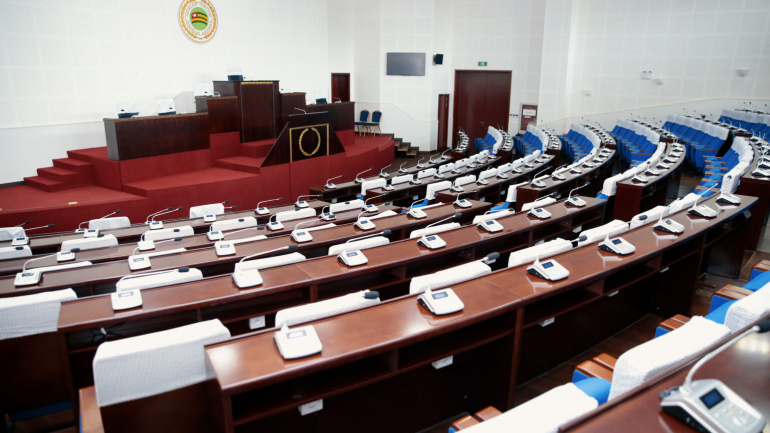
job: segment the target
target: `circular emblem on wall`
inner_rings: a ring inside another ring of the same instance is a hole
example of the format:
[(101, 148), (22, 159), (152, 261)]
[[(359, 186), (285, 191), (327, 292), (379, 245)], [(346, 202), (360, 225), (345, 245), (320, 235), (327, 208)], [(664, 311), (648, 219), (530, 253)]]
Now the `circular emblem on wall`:
[(178, 17), (180, 26), (183, 31), (191, 40), (201, 43), (206, 42), (212, 38), (216, 32), (218, 24), (218, 17), (212, 3), (208, 0), (185, 0), (180, 4)]

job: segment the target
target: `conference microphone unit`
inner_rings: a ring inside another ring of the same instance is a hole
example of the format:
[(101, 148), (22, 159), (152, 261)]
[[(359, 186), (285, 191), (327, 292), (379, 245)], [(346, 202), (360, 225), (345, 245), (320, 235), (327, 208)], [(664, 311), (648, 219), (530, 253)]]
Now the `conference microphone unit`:
[(301, 200), (299, 199), (303, 197), (308, 198), (315, 198), (322, 197), (319, 195), (300, 195), (295, 202), (295, 207), (299, 209), (301, 209), (309, 207), (309, 205), (306, 200)]
[(336, 189), (337, 187), (335, 184), (331, 183), (332, 180), (344, 177), (344, 174), (342, 174), (328, 179), (324, 186), (327, 189)]
[(571, 190), (568, 196), (568, 198), (565, 202), (565, 204), (570, 205), (576, 207), (582, 207), (586, 206), (586, 202), (580, 198), (576, 196), (573, 197), (572, 194), (576, 191), (580, 189), (590, 185), (590, 182), (586, 182), (586, 183)]
[(293, 244), (291, 245), (282, 247), (267, 251), (256, 253), (243, 257), (235, 266), (232, 276), (234, 283), (240, 288), (246, 288), (256, 286), (262, 284), (263, 280), (257, 269), (244, 269), (243, 263), (253, 258), (264, 255), (284, 250), (294, 251), (299, 247)]
[(39, 229), (46, 228), (51, 228), (55, 226), (54, 224), (50, 224), (31, 228), (25, 230), (23, 236), (18, 236), (12, 239), (11, 246), (21, 246), (28, 245), (30, 238), (26, 234), (26, 232)]
[[(446, 242), (442, 238), (436, 234), (427, 234), (422, 236), (418, 242), (418, 245), (422, 245), (422, 246), (432, 250), (442, 248), (446, 246)], [(449, 220), (458, 219), (463, 215), (458, 212), (458, 213), (443, 219), (430, 224), (423, 229), (424, 230)]]
[(338, 256), (338, 260), (349, 267), (360, 266), (368, 263), (368, 260), (360, 249), (351, 251), (347, 249), (349, 244), (354, 241), (358, 241), (373, 237), (382, 235), (387, 236), (391, 235), (391, 230), (384, 230), (384, 231), (356, 238), (349, 239), (344, 245), (342, 250)]
[(354, 181), (359, 184), (364, 182), (364, 179), (359, 177), (362, 174), (368, 172), (374, 169), (374, 167), (370, 167), (370, 168), (363, 171), (357, 174)]
[(176, 208), (170, 208), (166, 210), (154, 214), (150, 220), (149, 225), (150, 230), (157, 230), (163, 228), (163, 221), (155, 221), (155, 218), (159, 216), (164, 215), (182, 210), (185, 206), (180, 206)]
[(258, 215), (265, 215), (270, 213), (268, 208), (261, 206), (264, 203), (283, 200), (283, 196), (278, 198), (270, 199), (268, 200), (264, 200), (259, 202), (255, 211)]

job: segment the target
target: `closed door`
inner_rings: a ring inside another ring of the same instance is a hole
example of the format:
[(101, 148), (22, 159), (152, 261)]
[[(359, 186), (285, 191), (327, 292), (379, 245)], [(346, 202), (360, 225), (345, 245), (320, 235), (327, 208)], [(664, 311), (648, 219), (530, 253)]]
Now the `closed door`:
[[(497, 71), (455, 70), (455, 91), (453, 113), (453, 142), (458, 139), (458, 131), (462, 129), (467, 133), (471, 140), (484, 137), (489, 126), (507, 128), (509, 115), (511, 84), (511, 71)], [(471, 146), (470, 153), (476, 153), (475, 147)]]
[(331, 103), (336, 102), (350, 102), (350, 73), (332, 73), (332, 101), (328, 101)]
[(449, 94), (438, 94), (438, 120), (437, 143), (437, 150), (440, 152), (447, 148), (448, 118)]

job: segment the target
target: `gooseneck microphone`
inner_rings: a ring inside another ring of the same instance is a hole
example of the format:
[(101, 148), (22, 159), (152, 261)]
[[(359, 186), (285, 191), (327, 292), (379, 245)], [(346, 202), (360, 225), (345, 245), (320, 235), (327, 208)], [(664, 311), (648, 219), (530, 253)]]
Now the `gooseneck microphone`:
[(357, 174), (355, 180), (356, 183), (361, 183), (365, 180), (362, 178), (360, 178), (360, 175), (364, 173), (368, 172), (374, 169), (374, 167), (370, 167), (370, 168), (363, 171)]
[(328, 189), (332, 189), (336, 188), (336, 185), (330, 182), (332, 181), (332, 180), (344, 177), (344, 174), (329, 178), (325, 184), (325, 188)]
[(269, 213), (269, 211), (267, 208), (260, 206), (264, 203), (283, 200), (283, 196), (278, 198), (270, 199), (269, 200), (265, 200), (258, 202), (257, 209), (256, 207), (255, 211), (257, 214), (262, 215)]
[(152, 216), (150, 222), (155, 222), (155, 218), (159, 216), (178, 211), (184, 209), (184, 207), (182, 206), (180, 206), (174, 209), (162, 211)]
[[(152, 216), (153, 218), (154, 216), (162, 213), (162, 212), (171, 211), (173, 210), (173, 207), (169, 207), (162, 210), (152, 213), (148, 215), (145, 221), (145, 224), (148, 224), (150, 221)], [(85, 223), (86, 222), (82, 223), (81, 224), (81, 225)]]
[(572, 194), (576, 191), (580, 189), (590, 185), (590, 182), (586, 182), (586, 183), (571, 190), (569, 194), (568, 195), (568, 199), (571, 198), (572, 198)]

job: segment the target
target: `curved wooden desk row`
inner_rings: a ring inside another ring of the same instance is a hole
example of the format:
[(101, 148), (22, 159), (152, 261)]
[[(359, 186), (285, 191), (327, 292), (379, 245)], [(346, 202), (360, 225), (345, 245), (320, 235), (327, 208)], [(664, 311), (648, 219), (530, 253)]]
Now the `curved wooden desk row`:
[[(183, 325), (202, 318), (219, 318), (235, 335), (249, 331), (249, 318), (264, 315), (267, 327), (273, 327), (274, 313), (283, 308), (335, 297), (366, 289), (379, 291), (382, 300), (390, 299), (407, 294), (410, 279), (480, 258), (494, 251), (504, 253), (531, 246), (540, 241), (570, 234), (574, 226), (592, 227), (602, 223), (605, 201), (586, 197), (588, 204), (585, 208), (574, 208), (558, 203), (548, 206), (553, 215), (549, 220), (533, 219), (523, 213), (499, 219), (505, 230), (497, 233), (488, 233), (472, 225), (440, 234), (448, 245), (438, 250), (429, 250), (417, 244), (417, 239), (408, 239), (364, 251), (370, 262), (366, 265), (348, 269), (333, 255), (295, 264), (259, 271), (265, 282), (258, 287), (239, 289), (228, 275), (209, 278), (196, 282), (143, 291), (143, 307), (114, 313), (109, 296), (94, 296), (63, 304), (59, 319), (58, 331), (65, 336), (79, 386), (90, 384), (90, 361), (97, 346), (91, 340), (94, 329), (108, 329), (121, 325), (111, 337), (127, 337)], [(498, 263), (506, 263), (502, 257)]]
[(759, 176), (754, 176), (751, 174), (757, 167), (759, 160), (758, 156), (760, 153), (756, 143), (752, 143), (754, 147), (755, 159), (751, 167), (742, 177), (736, 192), (743, 195), (749, 195), (758, 198), (758, 202), (752, 212), (756, 215), (756, 218), (752, 218), (747, 250), (756, 250), (761, 232), (765, 221), (770, 210), (770, 179)]
[[(614, 200), (613, 218), (628, 221), (635, 215), (665, 203), (667, 196), (677, 197), (683, 164), (687, 152), (682, 152), (673, 163), (665, 163), (671, 167), (666, 170), (660, 170), (660, 176), (646, 176), (650, 181), (646, 184), (639, 183), (629, 179), (617, 183), (617, 188)], [(672, 143), (668, 143), (665, 156), (673, 149)]]
[(500, 178), (496, 176), (488, 179), (489, 184), (485, 185), (481, 185), (477, 182), (463, 186), (466, 192), (459, 193), (448, 190), (441, 191), (437, 193), (437, 200), (447, 202), (454, 201), (459, 194), (463, 194), (462, 198), (487, 201), (497, 203), (505, 201), (508, 188), (509, 185), (520, 183), (526, 180), (531, 180), (534, 175), (546, 169), (556, 159), (553, 154), (541, 155), (542, 160), (536, 159), (532, 167), (522, 166), (523, 171), (520, 173), (510, 172), (508, 178)]
[[(720, 207), (718, 218), (707, 220), (681, 213), (670, 217), (686, 226), (682, 235), (660, 235), (648, 225), (622, 235), (638, 249), (628, 257), (618, 257), (597, 249), (595, 244), (567, 252), (555, 258), (572, 273), (567, 279), (552, 284), (529, 275), (523, 267), (500, 270), (476, 280), (452, 286), (466, 306), (462, 312), (442, 317), (433, 316), (408, 295), (382, 305), (313, 323), (324, 346), (321, 354), (294, 361), (283, 360), (274, 345), (272, 332), (260, 332), (206, 347), (220, 387), (222, 403), (217, 413), (224, 416), (223, 431), (243, 431), (280, 426), (286, 431), (416, 431), (465, 411), (472, 412), (490, 405), (511, 408), (516, 384), (552, 367), (619, 330), (653, 308), (688, 312), (695, 281), (701, 266), (708, 262), (708, 252), (723, 242), (745, 242), (745, 211), (756, 202), (754, 198), (744, 197), (742, 206)], [(296, 407), (323, 398), (323, 409), (312, 417), (301, 417)], [(454, 357), (449, 367), (435, 369), (430, 363), (450, 356)]]
[[(34, 254), (50, 253), (58, 251), (62, 242), (69, 240), (82, 239), (84, 234), (71, 231), (35, 236), (30, 236), (29, 245)], [(105, 230), (99, 233), (112, 234), (118, 239), (119, 243), (134, 243), (138, 241), (143, 233), (149, 230), (148, 226), (143, 223), (137, 223), (125, 228)], [(228, 213), (218, 216), (218, 220), (239, 218), (250, 216), (257, 218), (258, 223), (265, 224), (271, 216), (279, 212), (295, 210), (293, 203), (288, 205), (282, 205), (268, 208), (271, 213), (263, 215), (257, 215), (254, 209)], [(172, 228), (191, 225), (196, 233), (202, 233), (209, 230), (210, 223), (204, 222), (202, 218), (184, 218), (165, 220), (157, 219), (164, 222), (164, 228)], [(313, 200), (308, 202), (309, 206), (318, 210), (330, 204), (323, 201)], [(6, 247), (11, 246), (11, 242), (1, 242), (0, 247)], [(185, 212), (185, 209), (178, 212)]]
[[(477, 213), (482, 213), (491, 207), (490, 203), (473, 202), (471, 208), (457, 209), (449, 204), (426, 209), (428, 217), (421, 219), (413, 219), (405, 214), (374, 220), (377, 228), (373, 231), (362, 231), (350, 224), (313, 232), (314, 241), (298, 244), (298, 251), (311, 257), (327, 254), (329, 246), (372, 233), (388, 229), (392, 231), (391, 239), (404, 239), (413, 230), (418, 229), (459, 212), (463, 214), (462, 220), (469, 219)], [(80, 297), (112, 290), (116, 281), (122, 277), (133, 273), (129, 268), (126, 259), (92, 265), (86, 268), (70, 269), (44, 273), (39, 283), (35, 285), (14, 287), (14, 276), (0, 277), (0, 297), (14, 296), (73, 287)], [(248, 255), (296, 244), (289, 236), (278, 236), (263, 240), (236, 245), (236, 254), (218, 257), (214, 248), (202, 248), (172, 255), (153, 257), (150, 268), (140, 272), (145, 272), (179, 268), (185, 266), (200, 268), (204, 272), (204, 276), (209, 276), (232, 272), (234, 263)], [(241, 233), (246, 237), (262, 234), (262, 230), (251, 229)], [(263, 256), (267, 257), (284, 253), (279, 251)]]
[[(81, 261), (89, 261), (97, 263), (127, 259), (136, 248), (137, 244), (119, 244), (119, 246), (81, 251), (76, 254), (76, 260)], [(284, 229), (275, 231), (263, 229), (257, 232), (253, 230), (237, 233), (238, 229), (229, 232), (233, 235), (226, 236), (226, 240), (234, 240), (252, 237), (256, 233), (270, 237), (289, 235), (297, 224), (302, 223), (304, 228), (308, 228), (328, 224), (317, 217), (286, 221)], [(193, 235), (176, 242), (158, 243), (157, 248), (147, 252), (171, 250), (181, 248), (191, 250), (209, 247), (213, 247), (213, 242), (209, 240), (205, 233)], [(25, 262), (38, 256), (0, 261), (0, 276), (14, 274), (21, 271)], [(361, 212), (361, 208), (349, 211), (336, 213), (336, 219), (332, 222), (338, 225), (354, 223)], [(31, 262), (27, 269), (58, 265), (57, 260), (55, 256)], [(402, 208), (391, 205), (381, 205), (377, 212), (394, 211), (399, 212)], [(315, 224), (306, 224), (314, 220)]]
[[(338, 182), (333, 182), (337, 188), (330, 189), (323, 185), (311, 187), (308, 194), (316, 195), (320, 195), (322, 200), (341, 200), (355, 197), (360, 194), (361, 188), (361, 184), (356, 182), (354, 178), (353, 180)], [(441, 158), (437, 161), (432, 163), (429, 162), (419, 167), (417, 164), (404, 168), (405, 172), (399, 172), (398, 168), (386, 173), (390, 176), (386, 179), (391, 179), (396, 176), (408, 174), (417, 174), (419, 171), (431, 168), (437, 168), (442, 165), (452, 162), (452, 158)], [(375, 180), (380, 178), (379, 174), (363, 178), (365, 180)]]

